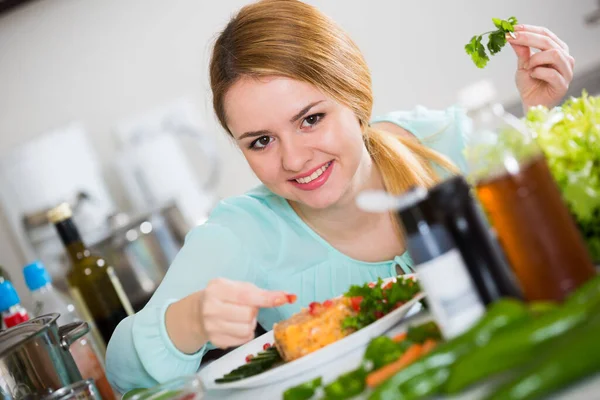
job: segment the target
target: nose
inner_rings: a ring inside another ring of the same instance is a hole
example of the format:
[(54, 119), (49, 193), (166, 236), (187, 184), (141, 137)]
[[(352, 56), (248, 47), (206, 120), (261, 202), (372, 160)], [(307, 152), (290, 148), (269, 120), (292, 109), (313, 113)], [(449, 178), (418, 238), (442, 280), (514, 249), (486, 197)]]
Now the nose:
[(303, 170), (306, 165), (313, 158), (313, 150), (304, 139), (303, 135), (290, 135), (281, 140), (281, 161), (284, 169), (291, 172), (299, 172)]

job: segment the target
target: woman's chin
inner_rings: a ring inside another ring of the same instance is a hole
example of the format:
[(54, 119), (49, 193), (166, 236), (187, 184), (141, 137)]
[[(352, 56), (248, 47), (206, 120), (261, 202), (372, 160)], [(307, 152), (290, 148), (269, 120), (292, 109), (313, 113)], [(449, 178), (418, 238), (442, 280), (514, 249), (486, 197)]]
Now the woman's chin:
[(293, 197), (296, 202), (301, 204), (306, 207), (317, 210), (326, 209), (333, 206), (338, 203), (341, 197), (341, 193), (333, 188), (327, 188), (323, 187), (318, 190), (312, 191), (296, 194)]

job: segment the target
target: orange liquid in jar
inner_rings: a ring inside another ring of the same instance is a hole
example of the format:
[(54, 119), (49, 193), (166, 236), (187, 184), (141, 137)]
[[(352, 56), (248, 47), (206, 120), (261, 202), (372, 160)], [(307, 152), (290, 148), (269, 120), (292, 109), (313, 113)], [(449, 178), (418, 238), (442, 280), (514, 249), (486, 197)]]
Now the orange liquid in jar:
[(526, 299), (530, 301), (537, 300), (549, 300), (562, 301), (570, 292), (595, 275), (595, 268), (579, 232), (568, 210), (564, 204), (557, 186), (542, 156), (522, 165), (521, 171), (514, 175), (507, 174), (479, 182), (476, 188), (478, 196), (489, 217), (509, 261), (521, 285)]
[(79, 369), (83, 379), (94, 379), (94, 382), (99, 393), (103, 400), (116, 400), (117, 398), (107, 378), (103, 367), (86, 335), (75, 342), (70, 346), (70, 351), (78, 368)]

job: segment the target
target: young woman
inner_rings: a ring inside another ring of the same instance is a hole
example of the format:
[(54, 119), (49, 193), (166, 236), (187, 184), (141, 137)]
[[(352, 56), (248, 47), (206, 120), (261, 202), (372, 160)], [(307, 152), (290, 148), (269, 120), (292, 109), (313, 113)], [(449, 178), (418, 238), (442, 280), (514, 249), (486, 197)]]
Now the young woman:
[[(431, 186), (440, 180), (439, 167), (451, 173), (464, 166), (461, 156), (466, 117), (455, 107), (444, 111), (419, 110), (393, 113), (378, 119), (371, 118), (373, 100), (369, 70), (357, 46), (339, 26), (312, 6), (293, 0), (266, 0), (246, 6), (230, 21), (215, 43), (210, 70), (214, 109), (222, 125), (239, 147), (262, 185), (246, 194), (221, 201), (207, 222), (190, 232), (183, 248), (147, 307), (120, 323), (109, 344), (107, 359), (108, 378), (121, 392), (196, 372), (204, 353), (212, 347), (225, 348), (240, 345), (252, 339), (257, 322), (267, 330), (312, 301), (320, 301), (342, 294), (348, 287), (410, 271), (411, 261), (407, 255), (402, 236), (391, 215), (362, 213), (355, 204), (356, 195), (366, 189), (380, 189), (399, 194), (412, 185)], [(565, 95), (575, 63), (564, 43), (546, 28), (519, 25), (515, 39), (509, 39), (518, 59), (516, 82), (525, 108), (540, 104), (553, 107)], [(287, 305), (286, 293), (297, 294), (298, 302)], [(542, 50), (533, 55), (531, 48)]]

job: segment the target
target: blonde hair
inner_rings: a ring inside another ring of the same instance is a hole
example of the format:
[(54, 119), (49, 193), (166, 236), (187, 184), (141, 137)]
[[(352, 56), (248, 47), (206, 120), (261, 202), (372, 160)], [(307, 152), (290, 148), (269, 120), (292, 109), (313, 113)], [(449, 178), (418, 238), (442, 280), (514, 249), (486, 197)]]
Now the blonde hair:
[(381, 174), (387, 191), (398, 195), (414, 185), (430, 187), (441, 180), (431, 165), (431, 161), (454, 173), (458, 169), (444, 156), (422, 145), (416, 138), (406, 137), (369, 127), (373, 103), (370, 72), (361, 52), (345, 31), (332, 20), (314, 7), (297, 0), (264, 0), (244, 7), (231, 20), (216, 40), (210, 64), (210, 75), (214, 109), (221, 124), (229, 133), (224, 106), (224, 98), (228, 89), (241, 77), (282, 76), (314, 85), (335, 100), (353, 110), (362, 128), (365, 145)]

